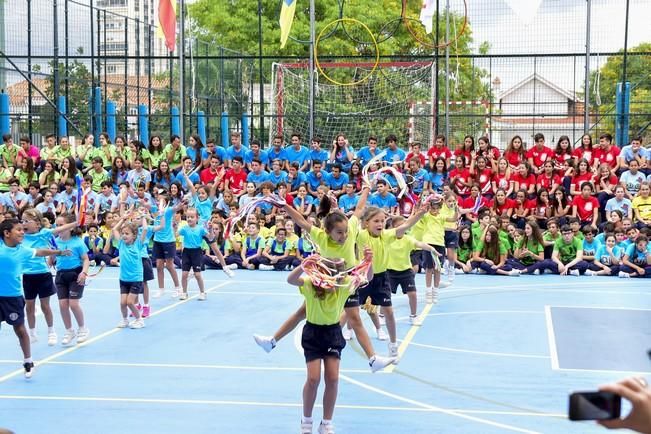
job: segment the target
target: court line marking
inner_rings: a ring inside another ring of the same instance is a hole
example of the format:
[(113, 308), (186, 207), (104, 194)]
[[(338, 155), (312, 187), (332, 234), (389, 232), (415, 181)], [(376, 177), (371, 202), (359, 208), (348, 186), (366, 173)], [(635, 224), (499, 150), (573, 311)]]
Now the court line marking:
[(597, 306), (576, 306), (558, 305), (548, 306), (555, 308), (574, 309), (588, 309), (611, 310), (621, 310), (644, 311), (651, 311), (651, 309), (644, 308), (626, 307), (613, 307), (607, 306), (609, 307)]
[[(160, 363), (140, 363), (118, 362), (106, 362), (68, 361), (51, 361), (47, 363), (51, 365), (75, 366), (108, 367), (124, 367), (147, 368), (191, 369), (222, 370), (262, 371), (277, 371), (300, 372), (305, 372), (306, 367), (287, 367), (265, 366), (250, 366), (228, 365), (194, 364)], [(371, 370), (353, 369), (341, 369), (340, 372), (360, 374), (372, 374)], [(0, 364), (5, 364), (22, 363), (22, 360), (0, 360)]]
[[(53, 354), (40, 361), (34, 361), (36, 367), (41, 366), (70, 353), (87, 346), (104, 338), (124, 330), (120, 328), (113, 328), (90, 339), (82, 344), (75, 345)], [(179, 300), (172, 304), (157, 310), (152, 313), (149, 318), (156, 316), (175, 308), (198, 297), (198, 294), (183, 300)], [(25, 371), (21, 368), (13, 371), (1, 377), (0, 378), (0, 383), (23, 373)], [(230, 281), (226, 281), (219, 284), (207, 289), (206, 288), (206, 293), (211, 292), (232, 282)]]
[(462, 315), (485, 314), (544, 314), (544, 312), (538, 311), (516, 310), (480, 310), (476, 311), (466, 311), (446, 312), (442, 312), (432, 313), (428, 316), (447, 316)]
[(386, 391), (351, 378), (346, 375), (340, 375), (340, 379), (341, 379), (362, 388), (390, 398), (432, 411), (449, 415), (491, 426), (504, 429), (510, 431), (532, 434), (537, 434), (537, 432), (513, 426), (474, 416), (454, 410), (439, 407), (414, 400), (398, 395)]
[[(213, 405), (254, 406), (267, 407), (283, 407), (298, 408), (302, 407), (302, 403), (262, 402), (256, 401), (209, 400), (177, 399), (133, 398), (99, 397), (46, 396), (20, 395), (0, 395), (0, 399), (11, 400), (21, 400), (68, 401), (124, 402), (141, 403), (180, 404)], [(447, 411), (452, 411), (467, 414), (506, 415), (528, 417), (565, 418), (565, 414), (526, 412), (481, 410), (461, 409), (441, 409)], [(440, 413), (441, 411), (419, 407), (377, 406), (346, 404), (337, 404), (337, 408), (345, 409), (364, 410), (387, 411), (401, 411), (435, 413)], [(321, 404), (315, 403), (315, 407), (322, 408)]]
[(557, 348), (553, 324), (553, 320), (551, 310), (551, 306), (545, 304), (545, 313), (546, 325), (548, 337), (548, 343), (550, 351), (551, 364), (552, 370), (559, 370), (559, 364)]
[[(425, 307), (417, 319), (421, 320), (421, 325), (419, 326), (412, 325), (405, 336), (400, 345), (398, 349), (398, 358), (401, 359), (406, 351), (409, 345), (418, 331), (422, 327), (424, 320), (429, 314), (434, 305), (431, 303), (425, 305)], [(384, 368), (384, 372), (391, 373), (396, 369), (396, 364), (392, 364)]]
[(597, 373), (601, 374), (602, 373), (624, 375), (651, 375), (651, 371), (629, 371), (607, 370), (590, 369), (568, 368), (559, 368), (558, 371), (578, 372)]
[[(487, 425), (505, 429), (511, 431), (520, 432), (528, 434), (538, 434), (538, 432), (524, 429), (509, 425), (504, 424), (462, 413), (458, 411), (446, 409), (421, 402), (415, 400), (391, 393), (359, 381), (340, 373), (339, 378), (347, 382), (372, 392), (403, 402), (431, 411), (442, 413)], [(294, 345), (298, 353), (303, 354), (301, 343), (301, 336), (304, 323), (301, 323), (296, 329), (294, 333)]]
[(412, 346), (427, 348), (431, 349), (444, 351), (466, 353), (482, 355), (491, 356), (508, 357), (521, 358), (544, 359), (549, 359), (550, 356), (537, 355), (523, 354), (510, 353), (492, 352), (487, 352), (475, 350), (470, 350), (458, 348), (447, 347), (416, 343), (417, 342), (411, 342)]

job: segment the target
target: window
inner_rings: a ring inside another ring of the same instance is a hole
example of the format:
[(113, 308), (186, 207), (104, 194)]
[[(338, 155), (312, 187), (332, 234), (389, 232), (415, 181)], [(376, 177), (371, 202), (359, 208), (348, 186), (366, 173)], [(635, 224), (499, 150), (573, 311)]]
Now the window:
[(132, 107), (128, 109), (129, 115), (138, 115), (138, 108), (134, 107)]
[(97, 7), (126, 7), (127, 5), (127, 0), (98, 0), (96, 4)]
[(106, 68), (106, 72), (110, 74), (118, 73), (117, 72), (117, 65), (107, 65)]

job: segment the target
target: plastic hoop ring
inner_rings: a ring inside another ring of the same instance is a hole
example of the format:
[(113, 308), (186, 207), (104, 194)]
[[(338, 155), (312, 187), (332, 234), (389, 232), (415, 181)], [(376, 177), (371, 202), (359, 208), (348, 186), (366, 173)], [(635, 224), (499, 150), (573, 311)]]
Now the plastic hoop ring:
[[(375, 37), (368, 26), (358, 20), (351, 18), (340, 18), (327, 24), (321, 31), (317, 37), (314, 44), (314, 61), (318, 71), (325, 79), (336, 85), (343, 86), (352, 86), (360, 84), (367, 80), (376, 70), (378, 66), (380, 57), (379, 49), (377, 41)], [(347, 83), (337, 81), (328, 76), (322, 69), (318, 54), (318, 45), (325, 31), (333, 25), (338, 25), (345, 22), (358, 24), (370, 35), (375, 51), (375, 59), (374, 64), (370, 71), (364, 76), (361, 79)]]
[[(297, 43), (304, 45), (310, 45), (312, 41), (308, 40), (302, 40), (292, 36), (291, 34), (287, 37), (291, 40)], [(344, 0), (337, 0), (339, 7), (339, 11), (337, 15), (339, 18), (343, 18), (344, 4)], [(335, 26), (328, 34), (323, 37), (323, 41), (329, 38), (336, 32), (338, 26)], [(280, 0), (278, 10), (279, 15), (282, 8), (282, 4), (284, 0)]]
[(402, 0), (403, 8), (403, 16), (402, 16), (405, 26), (414, 39), (419, 43), (427, 48), (436, 49), (445, 48), (457, 42), (464, 33), (467, 27), (468, 9), (467, 4), (467, 0), (463, 0), (464, 8), (464, 13), (462, 26), (455, 38), (444, 43), (440, 44), (436, 44), (428, 42), (422, 39), (416, 35), (416, 33), (409, 23), (412, 21), (419, 21), (417, 20), (406, 16), (406, 12), (407, 0)]

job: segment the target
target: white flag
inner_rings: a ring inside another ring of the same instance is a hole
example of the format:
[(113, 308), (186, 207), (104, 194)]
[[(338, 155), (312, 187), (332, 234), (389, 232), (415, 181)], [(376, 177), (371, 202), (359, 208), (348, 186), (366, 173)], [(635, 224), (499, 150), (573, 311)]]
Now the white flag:
[(435, 15), (436, 9), (436, 0), (423, 0), (423, 4), (420, 15), (420, 21), (424, 26), (428, 34), (432, 32), (433, 26), (433, 19)]

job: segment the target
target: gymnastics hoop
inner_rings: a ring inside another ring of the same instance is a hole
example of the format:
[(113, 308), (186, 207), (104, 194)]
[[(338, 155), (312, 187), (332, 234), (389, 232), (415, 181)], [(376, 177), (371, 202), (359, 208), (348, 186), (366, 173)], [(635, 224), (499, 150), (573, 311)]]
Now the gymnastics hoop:
[[(329, 23), (323, 28), (317, 37), (314, 46), (314, 61), (317, 68), (321, 75), (327, 80), (336, 85), (343, 86), (352, 86), (360, 84), (367, 80), (376, 70), (378, 66), (380, 57), (378, 44), (375, 37), (369, 28), (363, 23), (358, 20), (351, 18), (340, 18)], [(347, 83), (340, 82), (328, 76), (324, 71), (319, 60), (318, 51), (318, 45), (324, 33), (330, 26), (335, 25), (343, 24), (344, 22), (355, 23), (363, 27), (366, 32), (371, 36), (372, 42), (375, 48), (375, 61), (373, 66), (369, 72), (364, 76), (361, 79)]]
[[(293, 41), (303, 45), (310, 45), (312, 41), (308, 40), (302, 40), (292, 36), (288, 34), (288, 38)], [(339, 18), (343, 18), (344, 6), (344, 0), (337, 0), (338, 6), (339, 11), (337, 15)], [(335, 26), (323, 39), (325, 40), (331, 37), (337, 30), (338, 26)], [(280, 0), (278, 9), (279, 11), (279, 15), (282, 8), (282, 4), (285, 0)]]
[(461, 29), (455, 38), (441, 44), (436, 44), (430, 43), (422, 39), (416, 35), (416, 33), (410, 24), (410, 21), (421, 21), (406, 16), (406, 12), (407, 0), (402, 0), (403, 6), (403, 16), (402, 16), (405, 26), (414, 39), (419, 43), (425, 47), (435, 49), (445, 48), (458, 41), (463, 34), (464, 34), (467, 27), (468, 10), (467, 5), (467, 0), (463, 0), (464, 8), (464, 16), (462, 25)]

